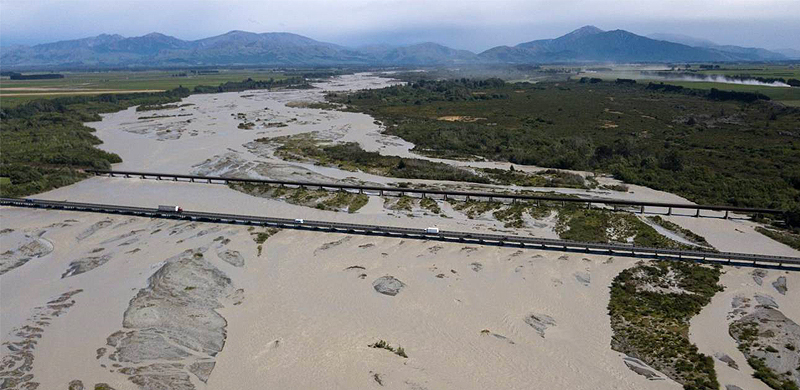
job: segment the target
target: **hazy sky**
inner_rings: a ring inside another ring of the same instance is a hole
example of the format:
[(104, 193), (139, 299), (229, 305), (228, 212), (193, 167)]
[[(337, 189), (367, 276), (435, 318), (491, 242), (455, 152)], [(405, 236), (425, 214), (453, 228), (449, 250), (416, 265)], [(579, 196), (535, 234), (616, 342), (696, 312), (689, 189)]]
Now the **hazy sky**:
[(232, 30), (259, 32), (286, 31), (308, 36), (315, 39), (350, 46), (379, 43), (400, 44), (432, 41), (456, 48), (480, 51), (499, 45), (511, 45), (536, 39), (553, 38), (589, 23), (605, 30), (624, 29), (642, 35), (654, 33), (676, 33), (708, 39), (717, 43), (770, 48), (800, 48), (800, 0), (510, 0), (488, 1), (456, 0), (423, 1), (419, 0), (340, 0), (332, 1), (310, 0), (213, 1), (191, 0), (0, 0), (0, 45), (33, 44), (112, 33), (133, 37), (155, 31), (189, 40), (216, 35)]

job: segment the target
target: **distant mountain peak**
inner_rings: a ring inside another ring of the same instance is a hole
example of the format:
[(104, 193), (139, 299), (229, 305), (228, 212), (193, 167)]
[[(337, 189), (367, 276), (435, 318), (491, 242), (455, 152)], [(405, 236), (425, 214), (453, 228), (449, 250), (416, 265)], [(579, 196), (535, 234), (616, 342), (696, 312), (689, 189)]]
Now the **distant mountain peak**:
[(606, 32), (593, 25), (586, 25), (565, 35), (568, 36), (583, 36), (596, 34)]
[[(756, 48), (746, 48), (728, 45), (705, 48), (647, 38), (624, 30), (604, 31), (592, 25), (586, 25), (560, 37), (524, 42), (512, 47), (499, 46), (478, 54), (465, 50), (454, 49), (432, 42), (424, 42), (406, 45), (371, 45), (359, 48), (350, 48), (319, 41), (289, 32), (270, 32), (258, 33), (232, 29), (222, 35), (187, 41), (157, 32), (128, 38), (115, 34), (103, 34), (92, 37), (30, 46), (4, 46), (0, 52), (0, 62), (4, 67), (27, 68), (79, 67), (140, 66), (183, 66), (197, 64), (218, 66), (233, 65), (299, 65), (303, 66), (358, 65), (399, 65), (418, 66), (456, 64), (502, 63), (625, 62), (663, 62), (750, 61), (786, 59), (783, 55)], [(787, 52), (787, 56), (800, 56), (795, 52)]]

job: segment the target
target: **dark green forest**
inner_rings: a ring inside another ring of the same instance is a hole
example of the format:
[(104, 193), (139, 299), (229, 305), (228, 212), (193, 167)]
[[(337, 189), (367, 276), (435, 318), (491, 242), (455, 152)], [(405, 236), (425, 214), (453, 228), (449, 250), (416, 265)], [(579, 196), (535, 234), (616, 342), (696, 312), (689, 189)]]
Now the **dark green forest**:
[(769, 101), (769, 97), (753, 93), (698, 90), (653, 84), (591, 80), (541, 83), (507, 83), (498, 79), (478, 80), (460, 79), (443, 81), (416, 81), (407, 85), (360, 91), (350, 94), (328, 94), (329, 100), (347, 105), (348, 109), (368, 113), (384, 123), (387, 133), (401, 137), (415, 144), (415, 151), (426, 155), (454, 158), (484, 158), (545, 167), (593, 171), (612, 174), (623, 181), (679, 194), (695, 202), (797, 210), (800, 197), (800, 110)]

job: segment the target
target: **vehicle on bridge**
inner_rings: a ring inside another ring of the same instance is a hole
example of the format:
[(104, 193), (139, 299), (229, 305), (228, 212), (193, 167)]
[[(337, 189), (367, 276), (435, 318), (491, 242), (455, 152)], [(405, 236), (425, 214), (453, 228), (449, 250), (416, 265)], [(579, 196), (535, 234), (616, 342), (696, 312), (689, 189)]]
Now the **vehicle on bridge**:
[(184, 210), (182, 208), (178, 206), (166, 205), (159, 205), (158, 208), (159, 211), (163, 211), (176, 213), (180, 213)]
[(426, 229), (426, 233), (431, 234), (439, 234), (439, 228), (437, 227), (429, 227), (427, 228)]

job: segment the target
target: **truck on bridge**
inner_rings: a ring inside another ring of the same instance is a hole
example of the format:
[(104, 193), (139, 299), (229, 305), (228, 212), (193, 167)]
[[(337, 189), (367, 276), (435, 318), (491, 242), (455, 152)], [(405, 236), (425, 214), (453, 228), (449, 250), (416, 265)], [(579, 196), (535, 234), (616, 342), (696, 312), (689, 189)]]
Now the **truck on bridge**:
[(180, 213), (184, 210), (182, 208), (178, 206), (166, 205), (159, 205), (158, 208), (159, 211), (162, 211), (176, 213)]

